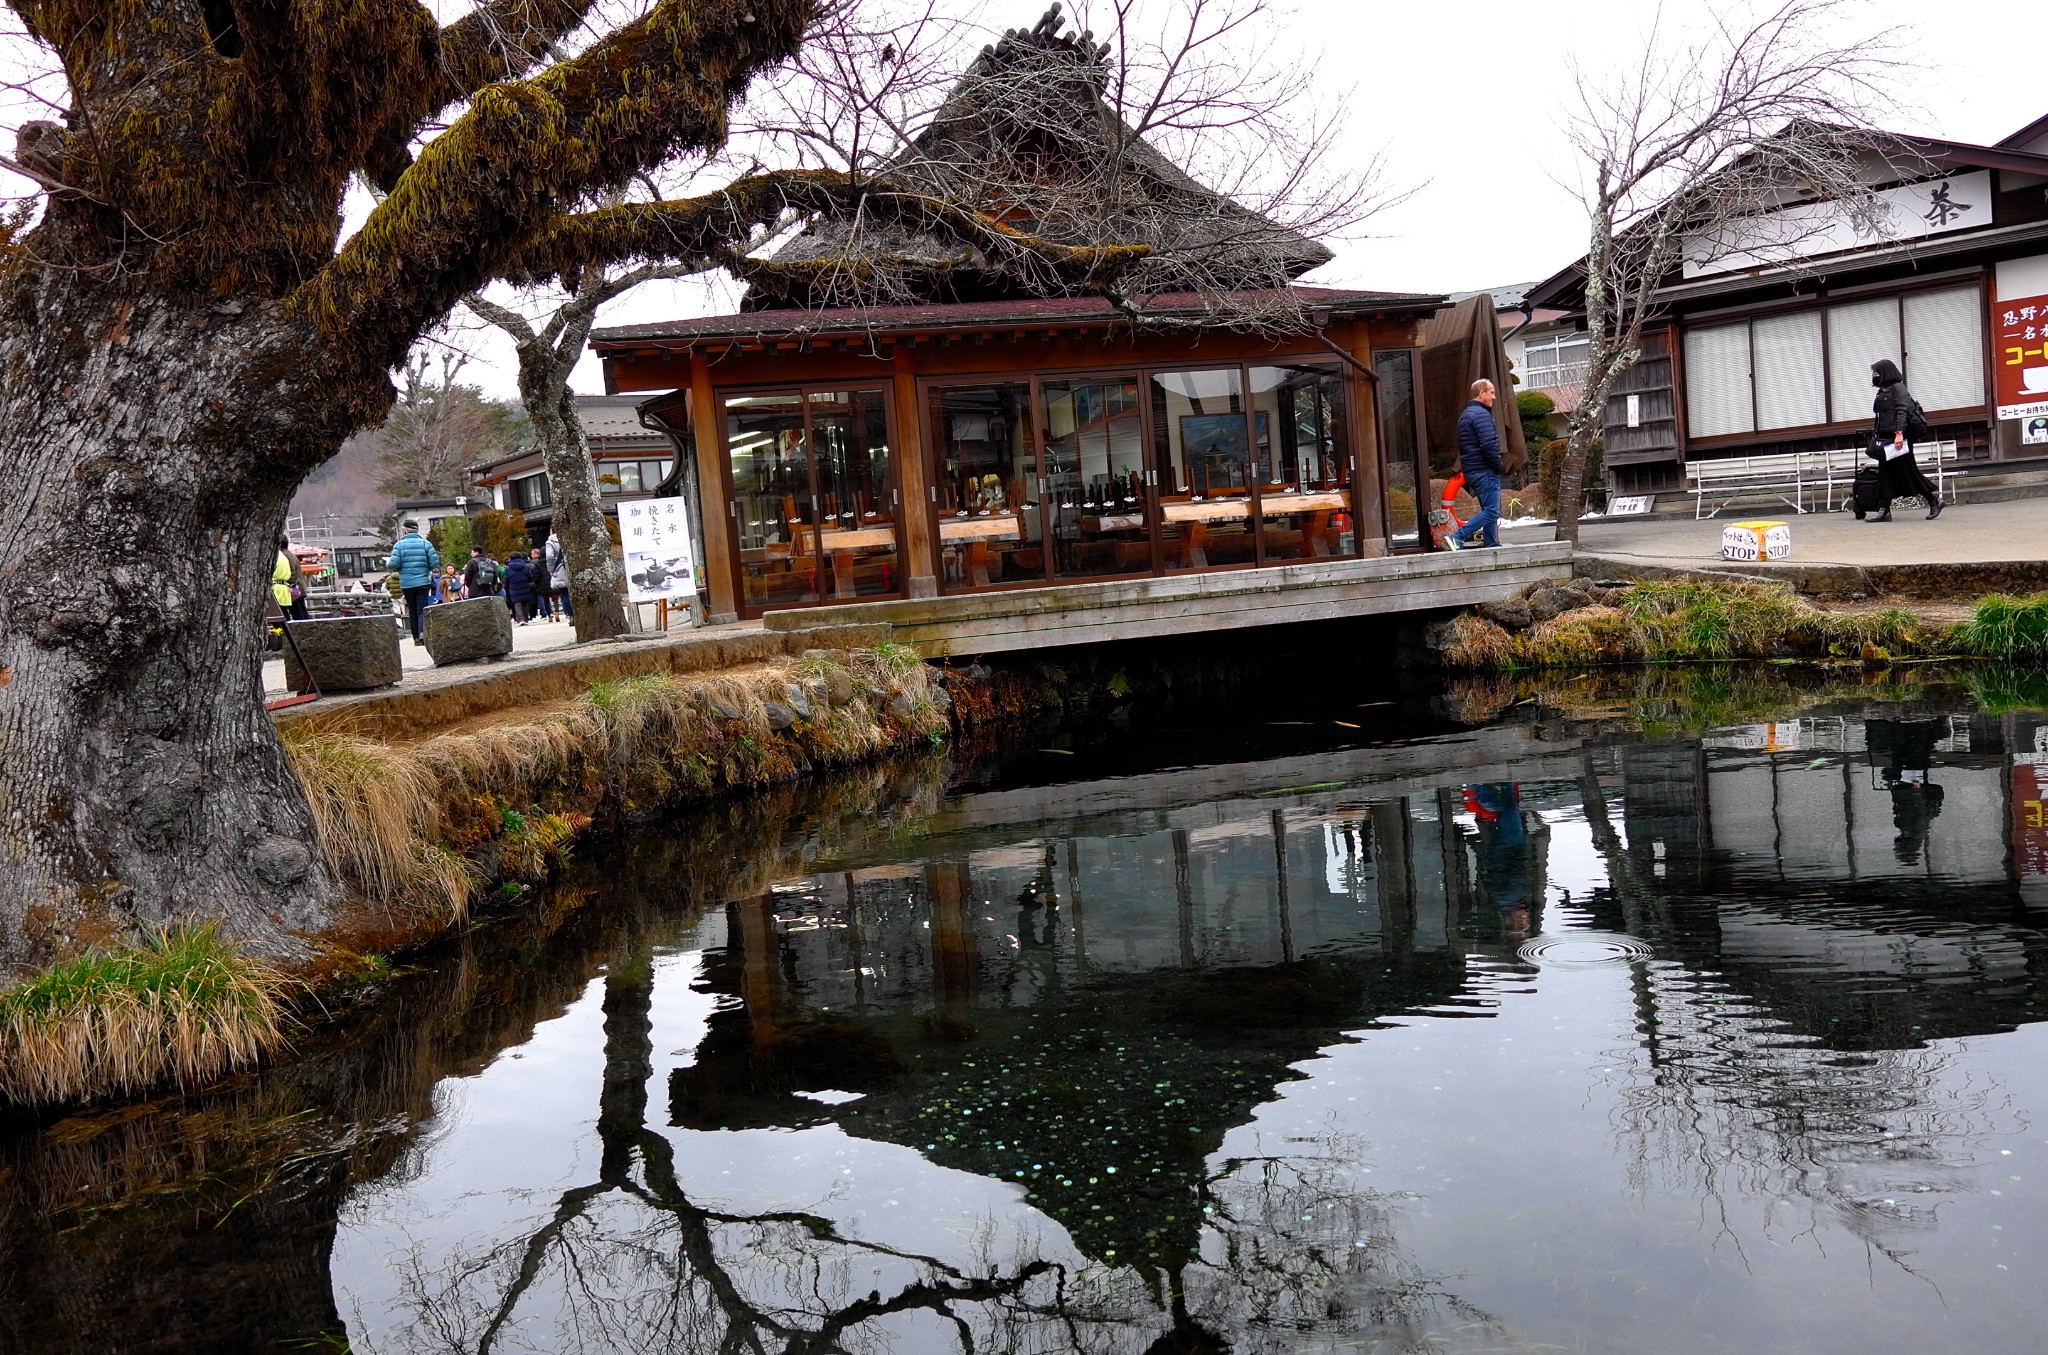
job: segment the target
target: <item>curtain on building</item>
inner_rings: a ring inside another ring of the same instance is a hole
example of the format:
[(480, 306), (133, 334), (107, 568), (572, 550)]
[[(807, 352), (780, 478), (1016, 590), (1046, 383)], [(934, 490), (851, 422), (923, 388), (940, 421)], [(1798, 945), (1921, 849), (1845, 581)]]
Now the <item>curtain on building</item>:
[(1690, 330), (1685, 334), (1684, 369), (1689, 438), (1701, 438), (1751, 432), (1754, 428), (1750, 379), (1749, 324), (1745, 322)]
[(1890, 296), (1868, 301), (1832, 306), (1827, 311), (1830, 386), (1833, 420), (1840, 422), (1869, 421), (1875, 394), (1869, 370), (1876, 361), (1888, 358), (1903, 366), (1898, 297)]
[(1828, 422), (1822, 335), (1822, 317), (1816, 310), (1758, 318), (1752, 326), (1755, 420), (1758, 430), (1812, 426)]
[(1902, 365), (1910, 391), (1928, 411), (1981, 406), (1984, 402), (1982, 304), (1979, 289), (1973, 286), (1910, 294), (1902, 299), (1905, 359)]

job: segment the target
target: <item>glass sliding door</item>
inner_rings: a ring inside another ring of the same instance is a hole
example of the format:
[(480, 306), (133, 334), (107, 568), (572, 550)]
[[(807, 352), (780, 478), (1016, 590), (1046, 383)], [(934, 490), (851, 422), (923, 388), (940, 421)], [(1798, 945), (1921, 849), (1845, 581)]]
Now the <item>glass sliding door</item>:
[(929, 400), (933, 498), (940, 584), (947, 591), (1047, 581), (1050, 576), (1043, 529), (1030, 382), (1014, 381), (931, 390)]
[(1251, 494), (1255, 474), (1252, 450), (1255, 440), (1271, 443), (1271, 412), (1260, 411), (1247, 421), (1241, 370), (1235, 367), (1152, 373), (1149, 380), (1154, 466), (1159, 495), (1165, 562), (1168, 570), (1198, 570), (1222, 565), (1255, 563), (1257, 553)]
[(1345, 381), (1337, 370), (1318, 365), (1254, 366), (1249, 369), (1262, 559), (1269, 562), (1357, 555), (1359, 547), (1351, 519), (1352, 457), (1347, 417)]
[(798, 391), (729, 397), (724, 402), (738, 557), (741, 606), (752, 612), (771, 606), (822, 601), (813, 490), (804, 433), (804, 408)]
[(1152, 518), (1147, 499), (1137, 377), (1113, 376), (1040, 382), (1042, 483), (1055, 578), (1082, 578), (1153, 572)]
[(1390, 350), (1373, 354), (1374, 369), (1378, 377), (1377, 394), (1383, 474), (1384, 512), (1389, 548), (1396, 551), (1418, 549), (1422, 544), (1417, 494), (1417, 461), (1420, 433), (1415, 386), (1415, 356), (1413, 350)]
[(889, 440), (887, 409), (881, 390), (795, 390), (723, 397), (741, 607), (750, 616), (767, 608), (894, 594), (901, 589), (897, 500)]
[(810, 425), (808, 437), (818, 490), (819, 550), (829, 570), (829, 592), (836, 599), (889, 595), (898, 591), (901, 574), (896, 525), (898, 511), (885, 406), (880, 390), (811, 391), (806, 399)]

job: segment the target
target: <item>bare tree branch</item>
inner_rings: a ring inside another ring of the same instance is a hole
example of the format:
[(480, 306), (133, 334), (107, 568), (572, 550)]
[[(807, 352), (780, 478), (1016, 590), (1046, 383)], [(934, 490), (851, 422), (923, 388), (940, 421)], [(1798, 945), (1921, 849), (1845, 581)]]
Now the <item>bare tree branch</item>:
[(1587, 172), (1588, 251), (1581, 265), (1583, 309), (1591, 336), (1587, 375), (1569, 416), (1557, 511), (1560, 538), (1576, 543), (1586, 461), (1617, 383), (1641, 358), (1645, 323), (1658, 313), (1657, 293), (1692, 251), (1723, 251), (1767, 221), (1784, 226), (1775, 243), (1791, 257), (1801, 233), (1821, 226), (1780, 210), (1798, 203), (1824, 203), (1862, 224), (1870, 221), (1873, 185), (1894, 177), (1911, 158), (1899, 143), (1873, 130), (1875, 114), (1889, 106), (1887, 87), (1902, 68), (1889, 33), (1844, 33), (1856, 0), (1785, 0), (1756, 18), (1720, 15), (1713, 36), (1701, 43), (1671, 46), (1653, 25), (1639, 61), (1625, 77), (1604, 84), (1579, 75), (1580, 107), (1568, 130)]

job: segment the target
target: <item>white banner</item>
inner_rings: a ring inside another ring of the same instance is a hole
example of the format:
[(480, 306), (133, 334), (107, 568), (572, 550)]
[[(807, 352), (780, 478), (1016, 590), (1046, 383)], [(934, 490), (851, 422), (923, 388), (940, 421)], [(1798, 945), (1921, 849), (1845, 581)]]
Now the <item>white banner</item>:
[(1988, 226), (1993, 222), (1990, 174), (1980, 170), (1884, 190), (1875, 194), (1878, 229), (1861, 229), (1841, 204), (1807, 203), (1732, 221), (1713, 238), (1695, 238), (1686, 244), (1683, 276), (1693, 278), (1743, 270), (1781, 266), (1798, 259)]
[(696, 592), (687, 501), (681, 496), (624, 501), (619, 504), (619, 518), (629, 601), (636, 603), (648, 601), (687, 602)]

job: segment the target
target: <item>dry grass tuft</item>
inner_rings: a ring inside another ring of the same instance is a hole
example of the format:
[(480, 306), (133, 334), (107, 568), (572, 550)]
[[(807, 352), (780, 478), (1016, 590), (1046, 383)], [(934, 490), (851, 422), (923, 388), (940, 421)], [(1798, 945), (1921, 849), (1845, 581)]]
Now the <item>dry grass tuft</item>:
[(1598, 606), (1572, 610), (1538, 624), (1521, 640), (1521, 656), (1526, 662), (1543, 667), (1571, 667), (1634, 662), (1642, 653), (1628, 615), (1619, 608)]
[(464, 862), (439, 846), (443, 823), (442, 788), (432, 769), (406, 751), (366, 739), (286, 725), (279, 730), (286, 754), (309, 801), (318, 845), (331, 868), (363, 896), (376, 901), (444, 909), (453, 921), (463, 918), (475, 880)]
[(286, 981), (219, 936), (213, 925), (166, 928), (134, 946), (90, 952), (0, 994), (0, 1092), (22, 1104), (64, 1104), (112, 1094), (135, 1093), (168, 1082), (191, 1086), (253, 1062), (284, 1043)]
[(1474, 614), (1462, 614), (1446, 622), (1441, 634), (1440, 660), (1446, 667), (1464, 671), (1492, 671), (1515, 666), (1519, 656), (1515, 638), (1502, 627)]

